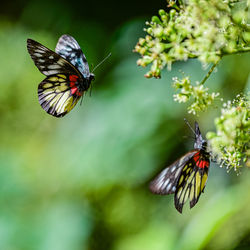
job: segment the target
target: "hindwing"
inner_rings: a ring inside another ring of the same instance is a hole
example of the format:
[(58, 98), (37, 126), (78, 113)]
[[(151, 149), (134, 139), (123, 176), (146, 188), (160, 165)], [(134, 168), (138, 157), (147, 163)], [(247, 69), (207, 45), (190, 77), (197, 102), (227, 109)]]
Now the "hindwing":
[(76, 104), (80, 98), (83, 93), (79, 92), (78, 88), (74, 85), (73, 87), (74, 82), (72, 80), (72, 75), (64, 74), (54, 74), (56, 75), (49, 76), (40, 83), (38, 87), (38, 94), (39, 102), (43, 109), (48, 113), (56, 117), (62, 117), (70, 111)]
[(179, 177), (176, 185), (175, 198), (175, 206), (177, 210), (181, 213), (182, 213), (183, 206), (188, 199), (189, 199), (190, 203), (190, 208), (191, 208), (198, 202), (201, 192), (203, 192), (205, 187), (208, 176), (208, 172), (209, 160), (202, 160), (207, 163), (206, 164), (203, 168), (198, 166), (196, 160), (194, 160), (197, 154), (200, 155), (200, 154), (199, 150), (191, 159), (189, 159), (183, 167), (181, 173)]

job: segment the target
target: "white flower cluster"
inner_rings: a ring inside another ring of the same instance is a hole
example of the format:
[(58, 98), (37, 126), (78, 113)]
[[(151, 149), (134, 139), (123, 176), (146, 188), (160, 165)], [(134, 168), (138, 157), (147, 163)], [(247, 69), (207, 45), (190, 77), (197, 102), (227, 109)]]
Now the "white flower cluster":
[(249, 163), (250, 151), (249, 147), (250, 141), (250, 101), (249, 92), (247, 96), (239, 95), (236, 98), (233, 102), (229, 101), (223, 105), (223, 109), (221, 111), (221, 116), (215, 119), (215, 123), (217, 132), (216, 133), (212, 132), (207, 133), (207, 137), (209, 141), (213, 154), (220, 162), (221, 166), (225, 166), (228, 170), (232, 169), (237, 170), (244, 165), (248, 165)]
[(180, 93), (174, 94), (174, 101), (176, 101), (180, 103), (184, 103), (190, 100), (192, 101), (192, 103), (188, 108), (188, 112), (194, 114), (194, 115), (201, 111), (205, 111), (213, 102), (219, 95), (219, 93), (209, 93), (208, 91), (209, 89), (199, 82), (196, 82), (196, 86), (191, 85), (191, 82), (188, 76), (182, 79), (177, 79), (179, 78), (175, 77), (173, 79), (173, 87), (178, 91), (179, 89)]

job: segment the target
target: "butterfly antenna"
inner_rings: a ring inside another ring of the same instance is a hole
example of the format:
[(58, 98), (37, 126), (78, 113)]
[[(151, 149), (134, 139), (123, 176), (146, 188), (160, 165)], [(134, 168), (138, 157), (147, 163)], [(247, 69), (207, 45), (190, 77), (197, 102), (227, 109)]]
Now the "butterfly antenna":
[(193, 133), (196, 135), (195, 131), (194, 130), (189, 123), (185, 117), (184, 119), (185, 123), (186, 123)]
[(111, 53), (109, 53), (101, 62), (96, 65), (92, 71), (93, 73), (96, 69), (97, 68), (105, 61), (111, 56)]
[(94, 67), (93, 63), (91, 63), (91, 72), (94, 72), (92, 70)]

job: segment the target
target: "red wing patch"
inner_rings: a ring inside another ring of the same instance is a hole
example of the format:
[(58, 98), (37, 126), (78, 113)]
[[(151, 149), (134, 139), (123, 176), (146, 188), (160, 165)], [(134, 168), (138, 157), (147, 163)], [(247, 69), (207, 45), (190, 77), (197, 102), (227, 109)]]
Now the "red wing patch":
[(75, 75), (69, 75), (70, 85), (71, 90), (71, 94), (73, 95), (75, 94), (77, 96), (82, 96), (82, 93), (79, 91), (77, 86), (76, 85), (77, 82), (79, 77)]
[(201, 168), (209, 167), (209, 161), (205, 160), (201, 160), (197, 162), (196, 163), (196, 167), (197, 165), (200, 169)]
[(201, 152), (200, 151), (198, 152), (194, 155), (193, 160), (194, 160), (197, 167), (202, 168), (209, 167), (210, 163), (209, 160), (203, 157), (202, 156)]

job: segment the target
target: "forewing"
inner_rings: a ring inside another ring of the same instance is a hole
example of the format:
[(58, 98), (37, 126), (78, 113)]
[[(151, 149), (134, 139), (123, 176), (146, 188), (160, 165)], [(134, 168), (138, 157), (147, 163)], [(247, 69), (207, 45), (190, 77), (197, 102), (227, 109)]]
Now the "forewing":
[(80, 78), (81, 76), (77, 69), (66, 60), (62, 57), (56, 53), (39, 43), (31, 39), (27, 39), (27, 48), (30, 55), (35, 64), (41, 73), (47, 76), (62, 73), (77, 74)]
[(57, 44), (56, 47), (55, 51), (64, 58), (71, 63), (81, 72), (84, 77), (88, 77), (90, 75), (89, 68), (86, 58), (77, 42), (72, 36), (66, 35), (62, 35), (59, 39)]
[(152, 192), (156, 194), (160, 194), (162, 195), (175, 193), (176, 189), (177, 182), (181, 173), (182, 170), (185, 165), (193, 156), (197, 151), (195, 150), (188, 153), (183, 156), (178, 160), (165, 169), (151, 182), (149, 187), (151, 191)]
[[(182, 169), (176, 186), (175, 199), (175, 206), (177, 210), (181, 213), (184, 205), (188, 198), (190, 202), (190, 208), (191, 208), (198, 202), (201, 192), (204, 191), (204, 190), (208, 176), (209, 162), (209, 160), (205, 159), (201, 161), (205, 163), (200, 165), (200, 161), (193, 160), (198, 157), (196, 156), (192, 156), (186, 163)], [(199, 150), (195, 155), (199, 154)], [(205, 166), (203, 167), (198, 167), (200, 166)]]
[(55, 75), (49, 76), (39, 84), (38, 89), (38, 94), (39, 102), (43, 109), (49, 114), (56, 117), (62, 117), (70, 111), (77, 103), (81, 96), (76, 93), (72, 94), (72, 88), (70, 87), (69, 76), (65, 74), (57, 74)]

